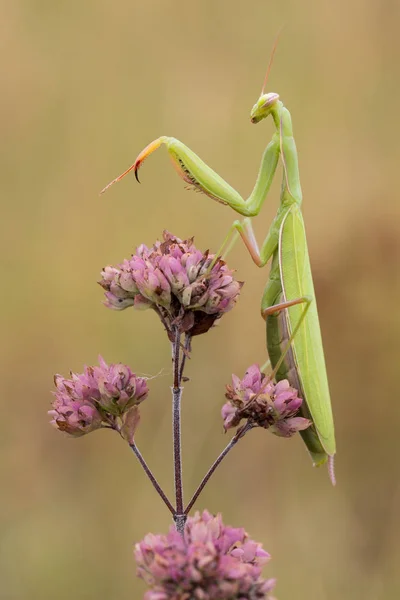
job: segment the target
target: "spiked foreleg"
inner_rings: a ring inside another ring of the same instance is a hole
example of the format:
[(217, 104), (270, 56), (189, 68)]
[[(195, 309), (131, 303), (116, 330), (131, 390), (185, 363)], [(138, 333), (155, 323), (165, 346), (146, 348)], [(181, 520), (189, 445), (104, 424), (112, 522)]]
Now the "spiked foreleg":
[(146, 158), (163, 144), (166, 145), (175, 168), (184, 181), (189, 185), (215, 200), (229, 206), (243, 216), (255, 216), (260, 210), (263, 202), (270, 188), (277, 166), (280, 150), (279, 137), (275, 133), (264, 153), (256, 183), (251, 194), (247, 200), (243, 199), (240, 194), (212, 169), (187, 146), (175, 138), (163, 136), (152, 142), (141, 152), (133, 164), (123, 173), (106, 186), (102, 191), (106, 191), (112, 184), (121, 180), (124, 176), (133, 171), (138, 181), (138, 170)]

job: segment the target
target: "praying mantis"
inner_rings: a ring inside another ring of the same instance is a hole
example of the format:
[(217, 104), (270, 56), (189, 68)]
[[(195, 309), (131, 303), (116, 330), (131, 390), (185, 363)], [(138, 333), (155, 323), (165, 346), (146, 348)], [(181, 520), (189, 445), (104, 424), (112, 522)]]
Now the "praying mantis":
[[(272, 257), (269, 277), (261, 299), (261, 313), (266, 323), (266, 335), (268, 355), (273, 368), (277, 366), (276, 380), (288, 379), (290, 384), (297, 389), (303, 400), (301, 414), (312, 421), (312, 426), (300, 432), (315, 466), (328, 462), (328, 471), (333, 485), (335, 481), (333, 462), (336, 450), (333, 419), (323, 347), (301, 206), (302, 198), (296, 146), (293, 134), (291, 115), (276, 93), (263, 93), (272, 61), (271, 57), (261, 94), (251, 111), (251, 122), (256, 124), (271, 115), (276, 130), (264, 152), (256, 182), (250, 196), (245, 199), (183, 143), (172, 137), (162, 136), (150, 143), (127, 170), (105, 187), (102, 193), (133, 170), (138, 181), (138, 169), (146, 158), (162, 145), (166, 145), (176, 171), (190, 187), (231, 208), (244, 217), (243, 221), (235, 220), (223, 245), (225, 247), (232, 234), (238, 232), (243, 240), (255, 264), (263, 268)], [(272, 182), (280, 157), (283, 163), (283, 173), (279, 208), (260, 250), (252, 228), (251, 219), (259, 214)]]

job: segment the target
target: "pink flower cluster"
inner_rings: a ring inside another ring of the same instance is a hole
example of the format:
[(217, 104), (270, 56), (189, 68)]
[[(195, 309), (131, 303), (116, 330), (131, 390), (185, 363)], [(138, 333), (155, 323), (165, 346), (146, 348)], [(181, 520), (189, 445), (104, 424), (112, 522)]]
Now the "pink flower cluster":
[(302, 404), (302, 399), (298, 397), (297, 389), (290, 387), (288, 380), (282, 380), (277, 383), (272, 382), (260, 370), (259, 365), (255, 364), (248, 368), (243, 379), (232, 374), (232, 385), (226, 385), (228, 402), (222, 407), (222, 415), (225, 431), (230, 428), (238, 426), (242, 419), (247, 419), (249, 423), (268, 429), (277, 436), (284, 437), (290, 437), (298, 431), (306, 429), (311, 425), (311, 421), (302, 417), (296, 416)]
[(115, 418), (124, 416), (124, 420), (137, 424), (138, 418), (132, 419), (132, 414), (128, 415), (132, 409), (137, 416), (137, 406), (148, 396), (148, 387), (145, 379), (134, 375), (128, 367), (122, 364), (113, 364), (109, 365), (99, 356), (99, 366), (86, 367), (83, 374), (71, 373), (71, 378), (67, 379), (57, 374), (54, 379), (56, 387), (55, 397), (50, 414), (52, 418), (51, 423), (60, 430), (73, 436), (78, 437), (114, 422)]
[(275, 579), (265, 580), (261, 578), (261, 567), (270, 560), (270, 555), (262, 549), (261, 545), (249, 539), (247, 534), (243, 528), (232, 528), (223, 524), (221, 515), (213, 516), (205, 511), (188, 518), (183, 538), (172, 525), (168, 535), (157, 535), (149, 534), (135, 546), (135, 556), (138, 567), (138, 576), (145, 580), (151, 589), (144, 595), (144, 600), (263, 600), (271, 599), (269, 594), (275, 585)]
[(183, 241), (164, 231), (164, 242), (157, 241), (151, 249), (142, 244), (130, 259), (126, 259), (116, 267), (106, 266), (102, 272), (102, 279), (99, 283), (105, 290), (106, 306), (113, 309), (122, 310), (130, 306), (140, 309), (153, 308), (158, 312), (167, 329), (179, 322), (180, 332), (189, 332), (194, 335), (207, 331), (215, 321), (234, 306), (240, 291), (242, 284), (234, 280), (233, 273), (221, 259), (217, 259), (213, 265), (214, 256), (196, 249), (192, 239)]

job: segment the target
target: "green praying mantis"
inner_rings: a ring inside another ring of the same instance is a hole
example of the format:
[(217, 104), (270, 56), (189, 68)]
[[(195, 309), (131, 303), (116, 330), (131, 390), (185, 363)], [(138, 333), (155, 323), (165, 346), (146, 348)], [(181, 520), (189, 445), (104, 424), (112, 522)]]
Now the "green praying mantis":
[[(105, 187), (103, 192), (133, 170), (137, 181), (139, 167), (151, 153), (162, 145), (166, 146), (177, 172), (190, 187), (203, 193), (213, 199), (230, 207), (245, 218), (234, 222), (223, 245), (225, 247), (232, 234), (238, 232), (243, 240), (255, 264), (261, 268), (272, 258), (270, 273), (261, 301), (261, 313), (266, 323), (267, 350), (272, 367), (276, 370), (276, 380), (287, 379), (303, 399), (301, 414), (312, 421), (312, 426), (300, 432), (315, 466), (327, 463), (331, 482), (335, 484), (333, 460), (336, 450), (332, 410), (320, 328), (301, 206), (302, 200), (297, 151), (293, 135), (291, 115), (276, 93), (263, 93), (272, 61), (271, 57), (261, 94), (251, 111), (251, 123), (258, 123), (271, 115), (276, 129), (263, 154), (257, 180), (249, 197), (245, 199), (183, 143), (172, 137), (162, 136), (149, 144), (139, 155), (132, 166)], [(283, 163), (283, 173), (279, 208), (260, 250), (252, 228), (251, 218), (259, 214), (270, 187), (277, 168), (280, 156)]]

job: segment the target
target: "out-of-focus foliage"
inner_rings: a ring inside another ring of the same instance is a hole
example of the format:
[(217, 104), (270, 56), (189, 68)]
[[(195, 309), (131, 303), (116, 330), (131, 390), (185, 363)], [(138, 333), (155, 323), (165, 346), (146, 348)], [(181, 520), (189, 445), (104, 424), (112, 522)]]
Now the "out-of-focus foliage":
[[(0, 600), (132, 599), (142, 597), (144, 586), (134, 577), (133, 546), (147, 531), (167, 532), (170, 519), (122, 440), (106, 430), (72, 441), (47, 425), (53, 372), (80, 371), (101, 353), (107, 362), (127, 362), (137, 374), (162, 375), (150, 381), (151, 393), (143, 408), (137, 443), (165, 487), (172, 493), (170, 438), (170, 349), (157, 317), (150, 312), (109, 312), (101, 305), (102, 291), (96, 284), (102, 267), (122, 261), (141, 241), (151, 245), (165, 228), (184, 239), (195, 234), (197, 247), (216, 251), (235, 215), (204, 196), (185, 191), (162, 150), (144, 164), (139, 187), (131, 176), (99, 198), (97, 191), (132, 162), (140, 149), (162, 133), (181, 138), (244, 194), (252, 188), (262, 151), (272, 132), (272, 123), (251, 126), (248, 114), (259, 92), (275, 33), (285, 23), (267, 90), (279, 92), (293, 115), (304, 193), (304, 209), (337, 427), (337, 489), (331, 487), (325, 470), (314, 471), (300, 439), (282, 440), (257, 429), (247, 436), (227, 459), (196, 506), (222, 512), (225, 523), (244, 527), (273, 554), (265, 576), (278, 576), (278, 598), (337, 600), (398, 598), (400, 594), (400, 520), (398, 367), (399, 363), (399, 204), (397, 179), (399, 166), (398, 71), (400, 6), (392, 0), (295, 2), (204, 0), (200, 2), (102, 0), (80, 2), (15, 0), (2, 4), (0, 60), (2, 77), (1, 143), (2, 375), (0, 453), (1, 479)], [(246, 283), (237, 307), (205, 336), (195, 340), (184, 395), (184, 472), (187, 497), (226, 441), (219, 414), (229, 376), (265, 359), (264, 332), (258, 304), (268, 271), (257, 269), (239, 243), (229, 256), (229, 264)], [(255, 226), (259, 238), (265, 235), (277, 206), (280, 185), (277, 181)]]

